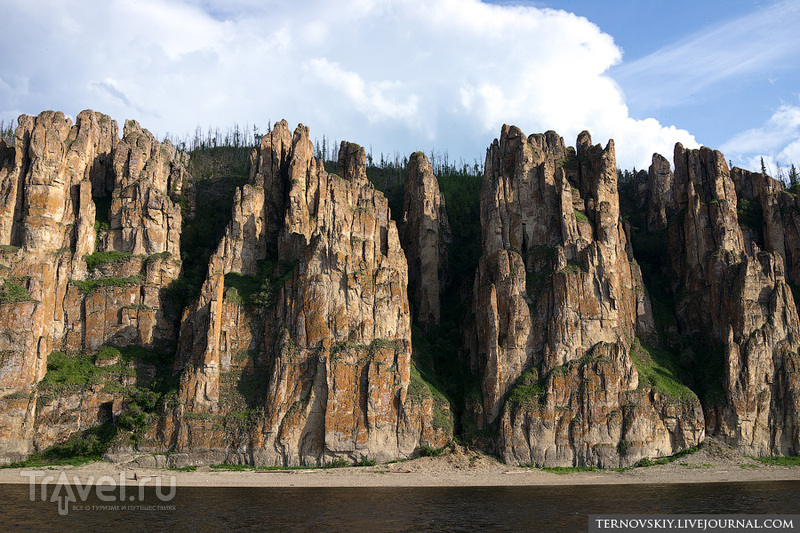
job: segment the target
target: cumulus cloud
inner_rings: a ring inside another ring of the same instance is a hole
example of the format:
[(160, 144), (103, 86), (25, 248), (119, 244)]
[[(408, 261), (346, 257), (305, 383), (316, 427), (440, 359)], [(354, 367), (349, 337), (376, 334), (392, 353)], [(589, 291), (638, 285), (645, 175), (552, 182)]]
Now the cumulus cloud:
[(735, 164), (756, 171), (760, 170), (762, 157), (770, 173), (776, 176), (779, 167), (787, 167), (793, 164), (800, 167), (800, 106), (790, 105), (782, 105), (761, 127), (748, 130), (737, 134), (723, 145), (721, 149)]
[(611, 37), (587, 20), (564, 11), (482, 3), (478, 0), (349, 0), (335, 3), (314, 0), (300, 3), (246, 0), (156, 0), (89, 2), (82, 0), (42, 0), (5, 6), (7, 40), (21, 45), (0, 64), (0, 117), (18, 108), (32, 114), (51, 107), (74, 115), (84, 108), (94, 108), (120, 119), (135, 118), (157, 134), (192, 132), (196, 126), (275, 122), (281, 118), (310, 125), (313, 135), (350, 140), (383, 152), (448, 151), (451, 159), (482, 160), (484, 151), (503, 123), (514, 123), (528, 133), (555, 129), (571, 144), (581, 130), (588, 129), (597, 143), (615, 137), (619, 166), (646, 166), (653, 151), (670, 153), (676, 140), (695, 147), (695, 139), (686, 131), (631, 117), (621, 89), (607, 73), (623, 56)]

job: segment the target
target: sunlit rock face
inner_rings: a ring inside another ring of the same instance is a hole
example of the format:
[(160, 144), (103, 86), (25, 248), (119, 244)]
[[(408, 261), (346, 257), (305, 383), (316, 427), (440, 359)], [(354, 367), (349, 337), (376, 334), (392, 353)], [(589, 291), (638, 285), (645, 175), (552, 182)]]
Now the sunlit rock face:
[[(185, 160), (167, 143), (161, 143), (135, 123), (129, 122), (121, 140), (117, 124), (106, 115), (87, 110), (79, 114), (74, 122), (59, 112), (42, 112), (38, 117), (21, 116), (11, 147), (0, 141), (0, 276), (9, 296), (0, 305), (0, 395), (0, 410), (0, 446), (4, 462), (27, 455), (35, 442), (48, 443), (58, 439), (40, 439), (36, 434), (50, 430), (41, 420), (35, 387), (46, 373), (48, 356), (52, 351), (96, 352), (103, 344), (165, 346), (175, 339), (174, 327), (164, 312), (163, 291), (181, 272), (180, 249), (181, 211), (172, 200), (186, 175)], [(98, 423), (87, 398), (64, 411), (86, 410), (72, 429), (84, 429)]]
[[(421, 444), (442, 445), (451, 437), (451, 430), (433, 425), (433, 403), (429, 393), (411, 385), (411, 319), (407, 293), (408, 275), (406, 260), (384, 196), (367, 181), (364, 149), (348, 142), (341, 145), (336, 175), (326, 172), (321, 161), (314, 157), (308, 129), (300, 124), (292, 136), (285, 121), (262, 139), (261, 149), (253, 154), (250, 182), (237, 192), (231, 222), (211, 261), (201, 297), (183, 317), (179, 346), (180, 399), (166, 439), (180, 453), (206, 452), (208, 456), (264, 464), (323, 464), (339, 458), (353, 461), (365, 458), (384, 460), (410, 456)], [(246, 296), (235, 287), (236, 278), (257, 279), (258, 293)], [(243, 431), (234, 418), (247, 412), (247, 429)]]
[(574, 465), (625, 466), (647, 456), (667, 455), (700, 442), (704, 436), (702, 411), (696, 397), (682, 403), (666, 397), (647, 387), (639, 387), (638, 373), (631, 358), (631, 347), (655, 334), (650, 304), (621, 223), (613, 140), (605, 147), (592, 144), (588, 132), (579, 135), (575, 149), (566, 147), (562, 138), (553, 132), (526, 137), (517, 127), (503, 126), (501, 137), (488, 148), (481, 196), (482, 254), (474, 283), (475, 344), (472, 365), (482, 376), (482, 415), (484, 426), (498, 425), (498, 451), (507, 462), (570, 466)]

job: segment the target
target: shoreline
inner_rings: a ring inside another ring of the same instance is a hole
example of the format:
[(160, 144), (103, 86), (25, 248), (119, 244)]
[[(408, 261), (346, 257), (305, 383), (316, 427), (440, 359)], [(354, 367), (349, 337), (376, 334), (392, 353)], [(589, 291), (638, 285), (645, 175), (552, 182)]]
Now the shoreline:
[(145, 484), (155, 485), (157, 479), (164, 486), (173, 482), (179, 487), (351, 488), (386, 487), (460, 487), (517, 486), (614, 485), (800, 481), (800, 467), (766, 465), (722, 446), (709, 446), (666, 464), (632, 468), (624, 471), (604, 470), (554, 472), (536, 468), (509, 466), (490, 456), (462, 449), (440, 457), (423, 457), (396, 463), (357, 467), (268, 470), (247, 469), (239, 471), (221, 470), (199, 465), (193, 472), (140, 466), (136, 462), (116, 463), (102, 461), (79, 466), (50, 466), (0, 469), (0, 484), (29, 484), (31, 477), (26, 472), (42, 472), (35, 479), (37, 484), (51, 475), (50, 483), (56, 483), (63, 472), (70, 483), (95, 484), (102, 476), (109, 476), (117, 482), (123, 478), (128, 485)]

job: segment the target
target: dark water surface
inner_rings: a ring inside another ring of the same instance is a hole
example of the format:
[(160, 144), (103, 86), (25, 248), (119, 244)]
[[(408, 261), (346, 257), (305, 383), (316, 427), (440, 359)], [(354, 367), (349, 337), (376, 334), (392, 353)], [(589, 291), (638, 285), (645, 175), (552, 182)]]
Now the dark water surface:
[(57, 502), (41, 501), (38, 489), (35, 502), (30, 501), (28, 485), (0, 485), (0, 531), (108, 531), (112, 532), (189, 531), (195, 533), (225, 531), (370, 531), (404, 532), (521, 531), (564, 532), (587, 531), (589, 513), (699, 513), (800, 514), (800, 481), (713, 484), (502, 487), (410, 488), (215, 488), (177, 487), (173, 500), (166, 502), (158, 500), (154, 487), (149, 487), (142, 502), (133, 502), (138, 506), (175, 506), (166, 510), (121, 510), (118, 503), (101, 502), (93, 489), (87, 501), (75, 503), (66, 516), (59, 515)]

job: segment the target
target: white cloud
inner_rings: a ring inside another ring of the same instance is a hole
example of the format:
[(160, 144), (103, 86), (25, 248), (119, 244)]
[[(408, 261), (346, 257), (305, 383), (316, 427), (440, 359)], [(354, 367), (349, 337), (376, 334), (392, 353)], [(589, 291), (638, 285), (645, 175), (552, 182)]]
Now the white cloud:
[(207, 0), (112, 0), (100, 3), (81, 0), (41, 0), (4, 6), (6, 40), (23, 44), (0, 63), (0, 117), (17, 108), (31, 114), (53, 107), (74, 115), (84, 108), (96, 108), (118, 119), (134, 118), (156, 133), (192, 132), (196, 126), (254, 123), (261, 125), (284, 118), (311, 126), (312, 135), (351, 140), (381, 151), (448, 150), (452, 158), (479, 159), (504, 122), (516, 124), (527, 133), (556, 129), (571, 145), (580, 131), (588, 128), (597, 143), (615, 137), (620, 167), (645, 166), (654, 151), (670, 153), (676, 140), (695, 147), (694, 138), (686, 131), (630, 117), (621, 89), (607, 73), (623, 56), (611, 37), (585, 19), (562, 11), (486, 4), (474, 0), (347, 0), (335, 3), (313, 0), (303, 3)]
[(366, 116), (370, 122), (379, 122), (383, 120), (397, 120), (406, 122), (413, 127), (417, 112), (417, 96), (413, 94), (401, 97), (406, 101), (400, 101), (392, 96), (392, 93), (404, 93), (402, 83), (398, 81), (386, 81), (366, 83), (358, 73), (345, 71), (337, 63), (333, 63), (323, 58), (317, 58), (310, 61), (305, 65), (308, 72), (320, 83), (340, 92), (346, 96), (355, 109)]
[(770, 173), (776, 174), (778, 166), (786, 167), (792, 164), (800, 167), (800, 106), (783, 105), (761, 127), (752, 129), (739, 133), (725, 143), (721, 149), (734, 163), (745, 168), (757, 171), (761, 169), (760, 162), (762, 158), (768, 166)]

